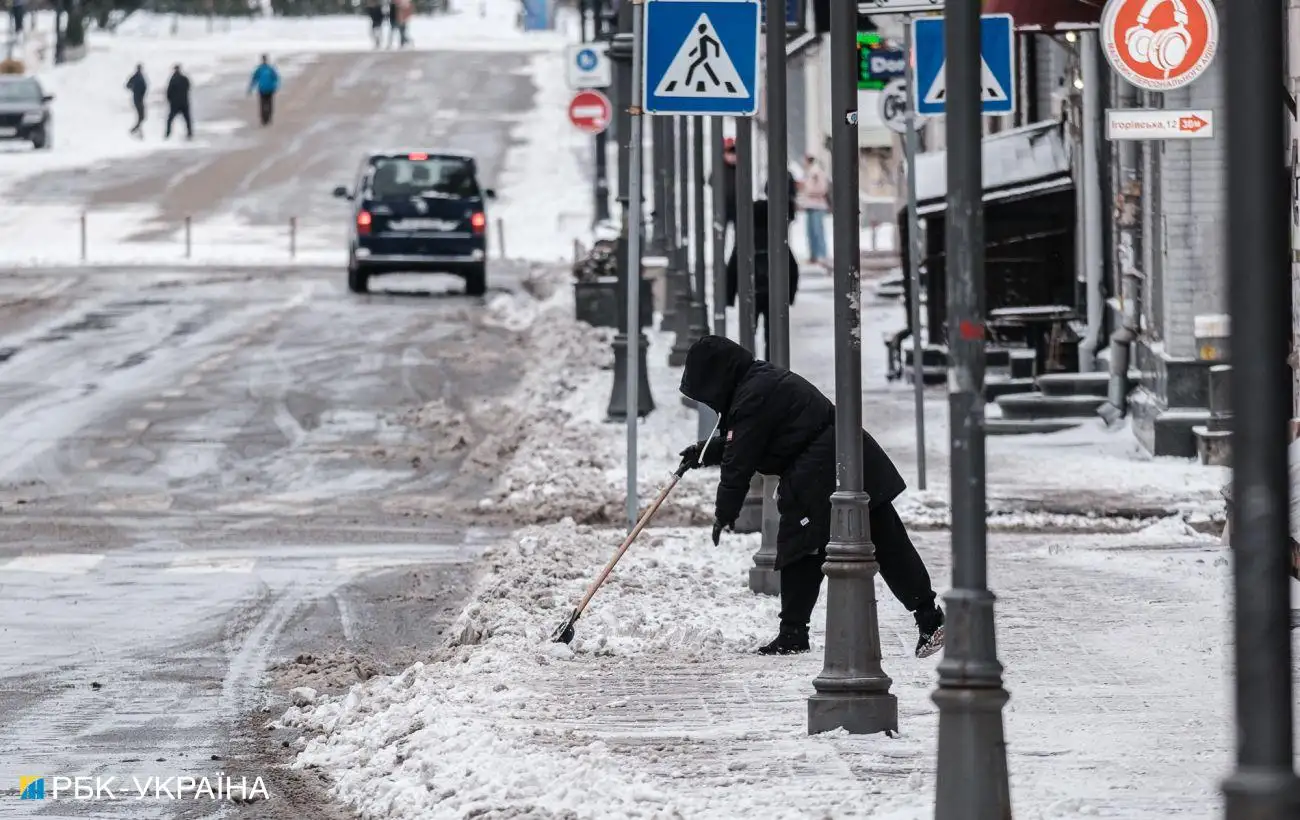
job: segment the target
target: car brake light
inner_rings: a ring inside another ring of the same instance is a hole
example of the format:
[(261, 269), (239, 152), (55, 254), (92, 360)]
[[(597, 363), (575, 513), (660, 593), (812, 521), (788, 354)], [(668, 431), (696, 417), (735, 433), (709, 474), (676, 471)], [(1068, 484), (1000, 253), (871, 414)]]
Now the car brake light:
[(471, 226), (476, 234), (483, 234), (486, 224), (486, 218), (484, 212), (474, 212), (471, 217)]
[(412, 161), (423, 161), (428, 159), (428, 155), (425, 153), (412, 153), (408, 155), (408, 159)]
[(367, 210), (362, 210), (357, 214), (356, 221), (357, 229), (359, 234), (369, 234), (372, 223), (372, 215)]

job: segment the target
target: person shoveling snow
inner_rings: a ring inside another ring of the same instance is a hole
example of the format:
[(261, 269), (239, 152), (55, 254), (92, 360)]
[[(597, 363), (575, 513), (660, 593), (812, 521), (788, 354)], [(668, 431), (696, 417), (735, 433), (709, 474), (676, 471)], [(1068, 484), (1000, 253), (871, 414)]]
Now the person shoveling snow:
[[(809, 651), (809, 622), (820, 591), (825, 550), (830, 537), (831, 497), (836, 488), (835, 407), (813, 384), (791, 371), (757, 359), (737, 343), (718, 336), (704, 336), (689, 349), (681, 381), (680, 392), (719, 414), (722, 433), (708, 442), (696, 442), (682, 451), (683, 465), (721, 466), (712, 539), (717, 546), (722, 530), (736, 523), (754, 473), (779, 477), (777, 554), (782, 608), (778, 637), (758, 650), (760, 654), (789, 654)], [(928, 573), (892, 503), (906, 486), (900, 473), (876, 441), (864, 429), (862, 433), (864, 486), (870, 498), (869, 523), (881, 575), (896, 598), (914, 615), (918, 627), (917, 658), (932, 655), (944, 645), (943, 617)]]

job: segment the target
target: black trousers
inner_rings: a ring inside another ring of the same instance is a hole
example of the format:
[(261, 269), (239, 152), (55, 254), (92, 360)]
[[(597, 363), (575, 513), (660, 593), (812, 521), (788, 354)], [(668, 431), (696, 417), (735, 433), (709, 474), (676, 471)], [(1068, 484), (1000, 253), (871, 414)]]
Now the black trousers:
[(145, 119), (145, 106), (143, 98), (134, 98), (133, 103), (137, 118), (136, 122), (132, 128), (130, 133), (135, 134), (139, 134)]
[(172, 130), (173, 122), (178, 116), (183, 119), (186, 129), (187, 137), (193, 137), (193, 130), (190, 110), (188, 105), (169, 108), (166, 124), (165, 137), (170, 138)]
[[(917, 552), (893, 504), (884, 504), (869, 512), (869, 524), (881, 575), (894, 597), (911, 612), (926, 611), (933, 607), (936, 596), (927, 568)], [(782, 631), (807, 631), (823, 578), (822, 568), (826, 556), (823, 551), (802, 558), (784, 567), (780, 572), (781, 611), (780, 616)]]
[(270, 93), (259, 93), (259, 110), (261, 122), (264, 126), (270, 124), (273, 114), (274, 92)]

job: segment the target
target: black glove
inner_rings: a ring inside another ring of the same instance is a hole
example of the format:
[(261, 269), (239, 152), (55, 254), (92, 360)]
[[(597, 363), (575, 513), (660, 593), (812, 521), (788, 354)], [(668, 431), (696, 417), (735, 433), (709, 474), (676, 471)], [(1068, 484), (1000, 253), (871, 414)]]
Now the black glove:
[(699, 467), (712, 467), (721, 464), (724, 447), (721, 437), (715, 436), (707, 442), (697, 442), (687, 446), (679, 454), (682, 458), (681, 466), (682, 472)]

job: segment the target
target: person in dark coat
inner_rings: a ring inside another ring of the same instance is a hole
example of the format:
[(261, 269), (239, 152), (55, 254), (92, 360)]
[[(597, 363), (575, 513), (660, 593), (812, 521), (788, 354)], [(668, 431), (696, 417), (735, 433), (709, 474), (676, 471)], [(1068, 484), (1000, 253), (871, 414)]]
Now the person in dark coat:
[(173, 121), (178, 117), (183, 119), (186, 129), (187, 140), (193, 138), (193, 129), (190, 102), (191, 81), (183, 72), (180, 64), (176, 64), (174, 68), (166, 90), (166, 96), (168, 104), (168, 114), (166, 122), (165, 138), (170, 138), (172, 130)]
[[(754, 269), (755, 305), (755, 330), (760, 316), (763, 322), (763, 356), (770, 356), (771, 335), (768, 311), (769, 305), (767, 212), (768, 200), (759, 200), (754, 203), (754, 233), (755, 255)], [(739, 279), (736, 247), (733, 246), (727, 265), (727, 306), (734, 307), (737, 299)], [(799, 282), (799, 266), (792, 252), (788, 250), (789, 304), (793, 305)]]
[[(759, 650), (759, 654), (788, 654), (809, 651), (809, 621), (819, 595), (825, 551), (830, 538), (831, 496), (836, 491), (835, 410), (833, 403), (802, 376), (758, 359), (730, 339), (712, 335), (701, 338), (689, 348), (680, 387), (682, 393), (720, 414), (719, 436), (690, 445), (682, 451), (683, 466), (721, 466), (712, 538), (717, 546), (722, 529), (735, 525), (754, 474), (779, 477), (776, 569), (780, 571), (781, 614), (779, 635)], [(898, 470), (876, 441), (864, 430), (862, 434), (864, 489), (868, 495), (870, 532), (881, 574), (893, 595), (914, 615), (918, 626), (917, 657), (927, 657), (942, 648), (944, 618), (928, 573), (892, 503), (906, 486)]]
[(134, 72), (127, 80), (125, 88), (130, 91), (137, 119), (130, 132), (133, 136), (142, 137), (142, 128), (145, 117), (145, 98), (148, 86), (143, 71), (143, 66), (138, 64)]

